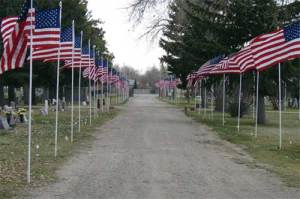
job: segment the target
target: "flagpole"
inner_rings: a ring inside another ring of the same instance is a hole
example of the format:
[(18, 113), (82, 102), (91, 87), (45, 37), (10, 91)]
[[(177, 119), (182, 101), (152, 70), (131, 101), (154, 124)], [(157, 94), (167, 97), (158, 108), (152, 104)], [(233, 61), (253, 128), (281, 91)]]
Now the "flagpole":
[(109, 111), (109, 106), (108, 102), (109, 94), (108, 95), (109, 89), (108, 81), (109, 75), (109, 63), (107, 58), (107, 67), (108, 73), (107, 71), (106, 85), (106, 108), (108, 113)]
[(238, 125), (237, 128), (239, 132), (240, 130), (240, 124), (241, 110), (241, 99), (242, 85), (242, 74), (240, 74), (240, 80), (239, 95), (238, 110)]
[(285, 81), (284, 83), (284, 90), (285, 88), (284, 93), (284, 111), (287, 111), (287, 86)]
[[(207, 109), (206, 111), (207, 103), (207, 98), (206, 100), (207, 96), (207, 89), (205, 84), (204, 96), (205, 94), (204, 99), (205, 97), (204, 102), (204, 115), (206, 118), (206, 113)], [(206, 81), (205, 80), (205, 82), (206, 82)]]
[(212, 84), (211, 97), (211, 118), (213, 121), (214, 117), (214, 87)]
[(200, 78), (199, 85), (199, 103), (198, 110), (198, 114), (200, 114), (201, 108), (202, 92), (201, 94), (202, 88), (201, 89), (202, 85), (202, 81)]
[[(56, 94), (56, 112), (55, 129), (55, 147), (54, 156), (57, 157), (57, 153), (58, 137), (58, 116), (59, 100), (59, 90), (60, 74), (60, 43), (59, 45), (58, 52), (57, 69), (57, 77)], [(61, 27), (61, 22), (62, 6), (62, 1), (60, 1), (60, 9), (59, 24), (60, 29)]]
[(90, 56), (91, 54), (90, 49), (91, 51), (90, 46), (90, 40), (88, 41), (89, 55), (89, 123), (91, 126), (92, 122), (92, 103), (91, 88), (91, 75), (90, 77), (91, 69), (91, 61)]
[(30, 9), (30, 63), (29, 82), (29, 113), (28, 132), (28, 152), (27, 171), (27, 183), (30, 183), (31, 181), (31, 143), (32, 123), (32, 83), (33, 65), (33, 61), (32, 57), (33, 53), (33, 48), (32, 44), (33, 40), (33, 24), (32, 19), (33, 15), (32, 14), (33, 4), (33, 0), (31, 0), (30, 7), (31, 11)]
[(78, 111), (79, 109), (78, 114), (79, 114), (78, 117), (79, 115), (78, 119), (79, 117), (78, 122), (78, 132), (82, 131), (81, 130), (81, 78), (82, 62), (81, 58), (82, 52), (83, 34), (83, 31), (81, 31), (81, 35), (80, 48), (80, 61), (79, 66), (80, 64), (79, 71), (79, 81), (78, 96), (78, 101), (79, 99), (78, 103), (79, 107)]
[(197, 84), (194, 84), (194, 93), (195, 107), (196, 110), (197, 99), (196, 96), (197, 92), (196, 94), (197, 90)]
[(298, 114), (299, 117), (299, 121), (300, 119), (300, 79), (299, 82), (299, 97), (298, 101), (299, 115)]
[[(104, 92), (103, 91), (104, 87), (103, 82), (104, 81), (103, 76), (105, 75), (102, 75), (101, 78), (101, 111), (103, 114), (104, 110), (104, 109), (103, 105), (104, 107), (103, 101), (104, 97), (103, 96)], [(102, 70), (104, 73), (104, 61), (102, 56), (101, 59), (101, 64), (103, 68)]]
[(282, 147), (282, 106), (281, 102), (282, 104), (281, 95), (281, 64), (280, 62), (278, 67), (279, 83), (279, 149), (283, 148)]
[[(99, 114), (98, 106), (99, 100), (99, 83), (98, 79), (96, 83), (97, 97), (96, 102), (97, 116), (98, 118)], [(99, 108), (100, 110), (100, 107)]]
[(71, 100), (71, 143), (73, 143), (74, 127), (74, 50), (75, 44), (74, 46), (75, 38), (75, 23), (73, 19), (72, 24), (72, 36), (73, 40), (72, 44), (73, 42), (72, 53), (72, 81), (71, 79), (72, 83)]
[(257, 83), (256, 88), (256, 118), (255, 133), (255, 137), (257, 137), (258, 131), (258, 112), (259, 96), (259, 88), (260, 74), (258, 70), (257, 71), (257, 72), (256, 85)]
[[(97, 109), (96, 104), (96, 79), (97, 71), (95, 71), (94, 80), (93, 79), (94, 83), (94, 90), (93, 88), (94, 92), (93, 91), (94, 95), (93, 98), (94, 100), (94, 120), (96, 117), (96, 107)], [(96, 66), (95, 51), (96, 46), (94, 44), (93, 47), (93, 54), (95, 66)]]
[(112, 93), (112, 81), (111, 80), (112, 76), (112, 72), (113, 70), (112, 69), (114, 68), (111, 68), (111, 71), (109, 85), (109, 108), (110, 110), (111, 102), (111, 98), (112, 96), (111, 97)]
[(225, 102), (226, 98), (225, 100), (226, 94), (226, 76), (227, 75), (223, 74), (223, 105), (222, 110), (223, 108), (222, 112), (223, 110), (222, 119), (222, 123), (224, 127), (225, 124)]
[[(255, 106), (256, 108), (255, 103), (255, 95), (253, 92), (253, 119), (255, 119)], [(254, 85), (253, 89), (255, 93), (255, 82), (256, 78), (255, 75), (255, 71), (253, 71), (254, 82), (253, 87)]]

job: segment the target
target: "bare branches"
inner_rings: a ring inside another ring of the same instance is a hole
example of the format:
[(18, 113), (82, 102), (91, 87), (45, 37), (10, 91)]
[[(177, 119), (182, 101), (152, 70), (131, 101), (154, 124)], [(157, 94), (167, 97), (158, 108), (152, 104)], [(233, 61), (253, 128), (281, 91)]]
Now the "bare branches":
[(155, 40), (163, 30), (166, 24), (167, 20), (167, 5), (173, 0), (132, 0), (133, 2), (127, 8), (129, 11), (129, 20), (136, 26), (143, 24), (145, 27), (145, 32), (141, 34), (139, 38), (143, 38), (145, 37), (148, 39)]

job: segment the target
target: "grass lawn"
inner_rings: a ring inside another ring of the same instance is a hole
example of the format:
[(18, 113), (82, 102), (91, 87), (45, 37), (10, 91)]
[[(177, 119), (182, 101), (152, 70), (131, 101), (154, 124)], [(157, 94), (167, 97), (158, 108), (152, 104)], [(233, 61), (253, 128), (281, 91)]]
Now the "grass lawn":
[[(253, 118), (252, 113), (244, 116), (241, 120), (240, 132), (237, 131), (237, 118), (233, 118), (226, 114), (225, 119), (225, 126), (222, 125), (222, 113), (214, 112), (212, 117), (211, 111), (207, 110), (205, 115), (203, 109), (200, 113), (197, 111), (192, 111), (188, 110), (187, 115), (189, 116), (213, 129), (222, 138), (235, 144), (242, 145), (255, 160), (260, 163), (267, 164), (266, 169), (276, 173), (288, 186), (300, 188), (300, 122), (298, 118), (298, 112), (295, 110), (288, 110), (288, 112), (282, 114), (283, 134), (282, 150), (278, 149), (279, 138), (278, 121), (278, 112), (274, 111), (267, 111), (267, 124), (258, 126), (258, 138), (253, 137), (255, 131), (254, 127), (255, 121)], [(186, 100), (180, 99), (178, 105), (168, 100), (163, 100), (169, 103), (181, 107), (193, 107), (193, 103), (187, 104)]]
[[(29, 187), (40, 186), (55, 180), (57, 176), (55, 176), (55, 170), (67, 159), (75, 152), (75, 149), (81, 146), (86, 147), (92, 139), (95, 128), (101, 125), (105, 122), (115, 117), (118, 111), (115, 109), (111, 109), (110, 113), (99, 113), (97, 118), (93, 119), (93, 125), (89, 127), (89, 108), (81, 108), (81, 133), (78, 132), (78, 107), (75, 108), (74, 131), (74, 143), (70, 143), (70, 117), (70, 110), (59, 113), (58, 147), (58, 155), (56, 159), (54, 157), (54, 141), (55, 119), (55, 112), (51, 111), (48, 116), (42, 116), (39, 114), (39, 110), (36, 106), (33, 113), (32, 149), (32, 183)], [(18, 124), (15, 129), (7, 131), (1, 130), (0, 135), (0, 198), (11, 198), (27, 186), (26, 180), (28, 137), (27, 128), (27, 124)]]

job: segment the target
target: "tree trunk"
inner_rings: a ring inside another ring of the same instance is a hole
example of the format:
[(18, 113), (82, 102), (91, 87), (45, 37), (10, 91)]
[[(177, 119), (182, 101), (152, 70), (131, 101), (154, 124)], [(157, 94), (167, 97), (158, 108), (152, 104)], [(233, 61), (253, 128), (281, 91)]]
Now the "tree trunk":
[(263, 95), (259, 95), (258, 100), (258, 124), (266, 124), (266, 115), (265, 108), (264, 97)]
[(5, 102), (4, 95), (4, 85), (3, 87), (2, 82), (0, 82), (0, 106), (4, 106)]
[(14, 102), (16, 102), (16, 100), (15, 87), (13, 86), (9, 86), (8, 91), (8, 97), (9, 103), (13, 101)]
[(32, 90), (32, 105), (37, 105), (36, 95), (35, 90), (37, 88), (33, 87)]
[(28, 105), (29, 103), (29, 86), (28, 85), (24, 85), (23, 88), (23, 97), (24, 105)]
[(215, 89), (215, 111), (220, 112), (224, 111), (223, 110), (223, 84), (218, 85)]

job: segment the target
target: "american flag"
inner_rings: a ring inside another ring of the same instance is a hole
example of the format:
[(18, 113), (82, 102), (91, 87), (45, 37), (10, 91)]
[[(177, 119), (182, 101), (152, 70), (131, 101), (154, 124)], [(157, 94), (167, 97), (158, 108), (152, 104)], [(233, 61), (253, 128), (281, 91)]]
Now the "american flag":
[[(35, 21), (35, 26), (32, 37), (32, 45), (34, 49), (43, 48), (49, 48), (58, 47), (60, 43), (60, 34), (61, 30), (60, 23), (60, 14), (61, 8), (56, 8), (54, 9), (50, 9), (36, 12)], [(30, 36), (29, 39), (28, 45), (30, 45)]]
[(187, 82), (188, 80), (187, 85), (188, 89), (189, 88), (193, 86), (193, 83), (196, 78), (198, 78), (198, 74), (194, 72), (192, 73), (187, 76)]
[(82, 50), (81, 59), (81, 67), (90, 67), (91, 65), (91, 61), (90, 56), (91, 52), (90, 54), (90, 49), (88, 47), (84, 47)]
[(24, 4), (20, 15), (16, 22), (14, 18), (6, 18), (2, 21), (1, 25), (1, 30), (4, 41), (4, 46), (3, 53), (1, 59), (0, 74), (2, 74), (6, 71), (8, 71), (22, 67), (24, 63), (27, 50), (27, 40), (28, 34), (32, 28), (32, 24), (34, 23), (35, 17), (35, 9), (30, 9), (31, 5), (30, 4), (30, 0), (26, 0)]
[(252, 40), (251, 45), (252, 50), (254, 58), (255, 64), (257, 70), (264, 70), (274, 65), (282, 62), (288, 60), (300, 57), (300, 20), (294, 23), (287, 26), (282, 29), (266, 34), (257, 37)]
[(64, 60), (71, 59), (72, 61), (73, 47), (73, 28), (71, 27), (69, 27), (62, 30), (60, 38), (61, 41), (59, 46), (55, 47), (47, 48), (43, 48), (34, 50), (33, 55), (33, 60), (44, 60), (44, 62), (50, 62), (57, 61), (58, 57), (58, 53), (59, 54), (60, 60)]
[(238, 74), (242, 73), (255, 69), (253, 54), (251, 50), (251, 46), (247, 45), (246, 47), (242, 49), (238, 52), (232, 54), (226, 57), (217, 64), (215, 66), (209, 73), (210, 74)]
[(97, 79), (97, 68), (93, 66), (91, 67), (86, 67), (83, 72), (83, 74), (82, 74), (84, 78), (88, 78), (88, 79), (96, 81)]
[(75, 36), (74, 50), (72, 51), (74, 52), (73, 57), (74, 55), (73, 59), (74, 61), (72, 66), (72, 59), (69, 59), (65, 60), (65, 64), (64, 67), (68, 68), (72, 67), (76, 68), (80, 68), (81, 66), (81, 37), (77, 37)]
[(208, 61), (200, 67), (198, 71), (197, 70), (196, 74), (198, 77), (209, 75), (211, 71), (224, 57), (223, 55), (219, 56), (218, 56)]
[(12, 33), (13, 32), (18, 21), (19, 17), (5, 17), (7, 18), (3, 18), (1, 22), (1, 31), (3, 42), (4, 49), (5, 47), (6, 46), (8, 42), (10, 37), (11, 37)]
[(96, 59), (97, 74), (98, 79), (99, 78), (103, 75), (106, 74), (106, 70), (105, 72), (103, 65), (103, 60), (101, 59)]

